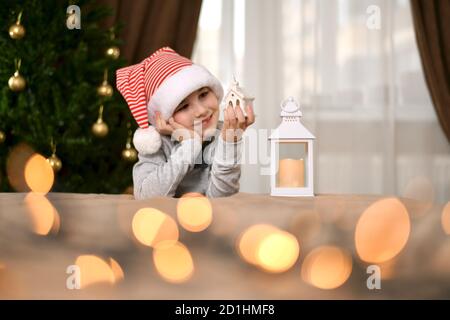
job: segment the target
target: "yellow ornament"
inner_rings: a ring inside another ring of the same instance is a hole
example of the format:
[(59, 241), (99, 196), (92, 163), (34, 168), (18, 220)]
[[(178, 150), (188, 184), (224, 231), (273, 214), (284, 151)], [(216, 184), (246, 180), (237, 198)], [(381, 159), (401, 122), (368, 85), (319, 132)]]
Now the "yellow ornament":
[(120, 55), (120, 49), (116, 46), (112, 46), (106, 50), (106, 56), (113, 59), (118, 59)]
[(24, 27), (21, 24), (21, 20), (22, 12), (20, 12), (17, 19), (16, 23), (10, 26), (9, 30), (9, 34), (12, 39), (16, 39), (16, 40), (20, 39), (24, 37), (26, 32)]
[(108, 133), (109, 130), (107, 125), (102, 119), (98, 119), (96, 123), (92, 126), (92, 131), (95, 136), (100, 137), (105, 137)]
[(62, 163), (60, 159), (53, 153), (48, 159), (47, 157), (47, 162), (49, 163), (52, 168), (54, 172), (56, 172), (60, 171), (62, 167)]
[(129, 162), (135, 162), (137, 159), (137, 150), (132, 147), (127, 145), (127, 147), (122, 151), (122, 155), (123, 159)]
[(98, 96), (99, 95), (105, 97), (111, 97), (113, 93), (113, 89), (111, 85), (109, 85), (107, 81), (104, 81), (97, 89)]
[(104, 72), (104, 79), (102, 84), (97, 88), (97, 92), (99, 96), (106, 97), (111, 97), (113, 93), (113, 89), (111, 85), (110, 86), (107, 80), (108, 74), (107, 68)]
[(8, 81), (8, 83), (9, 87), (12, 91), (17, 92), (24, 90), (26, 86), (26, 81), (19, 73), (19, 71), (16, 71), (13, 76), (10, 77)]
[(92, 127), (92, 131), (94, 135), (100, 138), (105, 137), (108, 133), (109, 130), (107, 124), (103, 121), (102, 117), (103, 111), (103, 105), (101, 105), (99, 111), (99, 116), (96, 122)]
[(11, 38), (17, 40), (23, 38), (25, 34), (25, 29), (22, 25), (15, 23), (17, 24), (11, 25), (11, 27), (9, 29), (9, 33)]
[(52, 155), (46, 159), (47, 161), (50, 165), (55, 173), (61, 170), (62, 166), (62, 162), (61, 161), (56, 155), (56, 145), (54, 142), (53, 138), (52, 137), (50, 143), (52, 151)]
[(4, 132), (2, 131), (0, 131), (0, 144), (4, 142), (6, 140), (6, 136)]
[(14, 75), (9, 78), (8, 83), (9, 87), (12, 91), (17, 92), (24, 90), (26, 86), (26, 80), (21, 76), (19, 72), (21, 65), (21, 59), (15, 59), (15, 63), (16, 69)]
[(132, 132), (130, 128), (131, 127), (130, 123), (127, 124), (128, 130), (128, 136), (125, 149), (122, 152), (122, 158), (127, 161), (130, 162), (135, 162), (138, 158), (138, 154), (136, 150), (136, 149), (131, 146), (132, 134)]

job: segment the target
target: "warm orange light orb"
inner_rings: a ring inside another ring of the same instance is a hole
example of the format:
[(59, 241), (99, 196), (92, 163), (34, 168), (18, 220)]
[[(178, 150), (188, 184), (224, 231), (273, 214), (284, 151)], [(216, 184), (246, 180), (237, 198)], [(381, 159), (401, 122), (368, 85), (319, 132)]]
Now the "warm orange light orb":
[(377, 201), (367, 208), (361, 216), (358, 221), (355, 232), (355, 242), (356, 250), (359, 256), (363, 261), (371, 263), (381, 263), (390, 260), (400, 253), (405, 246), (409, 237), (410, 231), (410, 219), (406, 208), (397, 198), (388, 198)]
[(26, 206), (28, 214), (32, 223), (32, 230), (37, 234), (42, 235), (46, 235), (53, 231), (56, 233), (59, 229), (60, 219), (58, 213), (51, 203), (44, 195), (30, 192), (32, 193), (28, 193), (24, 200)]
[(132, 227), (133, 233), (139, 242), (147, 246), (155, 247), (159, 242), (166, 241), (170, 241), (173, 243), (177, 242), (179, 235), (178, 228), (174, 219), (159, 210), (152, 208), (142, 208), (134, 216), (132, 222)]
[(208, 198), (199, 194), (193, 193), (195, 194), (187, 194), (178, 200), (177, 209), (177, 217), (180, 224), (183, 228), (189, 231), (194, 232), (199, 232), (204, 230), (211, 224), (212, 220), (212, 207), (210, 202)]
[(45, 194), (51, 190), (54, 180), (54, 172), (52, 168), (46, 159), (41, 155), (35, 154), (28, 160), (25, 166), (25, 180), (28, 186), (33, 192)]
[(79, 267), (80, 271), (80, 280), (81, 290), (89, 286), (96, 284), (104, 283), (109, 284), (114, 284), (115, 280), (114, 272), (108, 264), (102, 259), (94, 255), (81, 255), (76, 259), (75, 264)]
[(277, 273), (286, 271), (292, 267), (298, 259), (300, 248), (297, 239), (292, 235), (273, 226), (265, 224), (259, 224), (250, 227), (244, 231), (238, 240), (237, 245), (238, 252), (243, 260), (251, 264), (259, 267), (268, 272)]
[(264, 238), (259, 245), (258, 254), (258, 259), (261, 267), (267, 271), (277, 273), (286, 271), (294, 265), (299, 256), (299, 245), (297, 239), (292, 235), (286, 232), (279, 231), (271, 234)]
[(322, 246), (310, 252), (306, 257), (303, 263), (301, 273), (302, 279), (306, 282), (320, 289), (334, 289), (344, 284), (350, 276), (352, 269), (352, 263), (351, 256), (343, 250), (334, 246)]
[(159, 275), (165, 280), (172, 283), (180, 283), (188, 281), (192, 276), (194, 272), (194, 265), (192, 257), (188, 249), (183, 244), (178, 242), (174, 244), (170, 242), (162, 242), (156, 246), (153, 252), (153, 259), (155, 267)]
[(450, 235), (450, 200), (445, 206), (443, 210), (441, 218), (442, 224), (442, 226), (444, 230), (447, 235)]

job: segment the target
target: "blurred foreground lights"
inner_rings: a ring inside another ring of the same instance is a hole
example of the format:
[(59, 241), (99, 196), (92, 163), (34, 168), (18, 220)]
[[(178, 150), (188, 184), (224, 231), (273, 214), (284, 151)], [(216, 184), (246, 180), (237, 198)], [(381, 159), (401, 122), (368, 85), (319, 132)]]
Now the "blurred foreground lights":
[(356, 250), (359, 256), (363, 261), (371, 263), (380, 263), (388, 261), (398, 255), (405, 246), (408, 240), (410, 232), (410, 220), (408, 212), (404, 205), (397, 198), (389, 198), (377, 201), (368, 207), (363, 213), (358, 221), (355, 232), (355, 242)]
[(123, 280), (124, 276), (123, 272), (120, 266), (114, 259), (110, 258), (110, 264), (98, 257), (94, 255), (82, 255), (77, 258), (75, 263), (80, 269), (80, 280), (81, 290), (89, 286), (97, 284), (111, 284), (111, 285)]
[(280, 273), (288, 270), (294, 265), (298, 258), (300, 249), (297, 239), (291, 234), (281, 230), (273, 226), (265, 224), (258, 224), (251, 227), (244, 231), (238, 240), (237, 247), (241, 258), (248, 263), (259, 267), (268, 272), (275, 273)]
[(30, 190), (25, 180), (25, 166), (27, 162), (36, 152), (28, 145), (24, 143), (19, 143), (19, 144), (11, 148), (7, 158), (6, 165), (6, 170), (8, 181), (13, 188), (15, 190), (19, 192), (26, 192)]
[(444, 230), (447, 235), (450, 235), (450, 200), (445, 206), (443, 210), (441, 218), (442, 222), (442, 226)]
[(178, 241), (179, 233), (175, 220), (168, 215), (154, 208), (141, 208), (134, 216), (132, 222), (132, 229), (134, 235), (139, 242), (147, 246), (154, 247), (160, 242), (165, 241), (171, 242), (173, 244)]
[(153, 261), (158, 274), (165, 280), (172, 283), (180, 283), (188, 281), (192, 276), (194, 272), (194, 265), (192, 257), (188, 249), (180, 242), (173, 243), (169, 241), (163, 241), (156, 246), (153, 251)]
[(32, 231), (39, 235), (48, 235), (50, 232), (55, 234), (58, 233), (60, 225), (60, 219), (59, 215), (57, 211), (50, 202), (44, 195), (31, 192), (27, 194), (24, 201), (27, 209), (27, 212), (32, 224)]
[(25, 169), (25, 180), (28, 186), (33, 192), (46, 194), (51, 190), (54, 180), (54, 173), (52, 168), (45, 158), (41, 155), (35, 154), (26, 162)]
[(112, 271), (114, 275), (114, 278), (116, 283), (123, 280), (124, 278), (124, 273), (120, 265), (119, 265), (117, 261), (112, 258), (109, 258), (109, 263)]
[(209, 199), (201, 194), (197, 193), (187, 193), (181, 197), (178, 201), (177, 208), (177, 217), (180, 224), (183, 228), (191, 232), (200, 232), (204, 230), (211, 224), (212, 220), (212, 207)]
[(315, 249), (307, 255), (302, 265), (301, 274), (303, 280), (311, 285), (321, 289), (334, 289), (339, 287), (345, 283), (349, 277), (352, 271), (352, 260), (350, 254), (345, 251), (344, 250), (334, 246), (323, 246)]

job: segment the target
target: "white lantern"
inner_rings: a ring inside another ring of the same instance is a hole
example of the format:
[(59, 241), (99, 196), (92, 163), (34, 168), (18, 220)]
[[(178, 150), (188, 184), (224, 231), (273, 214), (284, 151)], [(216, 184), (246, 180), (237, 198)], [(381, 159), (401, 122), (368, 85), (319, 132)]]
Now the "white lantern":
[(281, 114), (282, 122), (273, 132), (269, 138), (270, 142), (271, 162), (271, 196), (314, 196), (313, 146), (315, 137), (305, 128), (301, 122), (302, 113), (298, 104), (291, 96), (281, 104)]

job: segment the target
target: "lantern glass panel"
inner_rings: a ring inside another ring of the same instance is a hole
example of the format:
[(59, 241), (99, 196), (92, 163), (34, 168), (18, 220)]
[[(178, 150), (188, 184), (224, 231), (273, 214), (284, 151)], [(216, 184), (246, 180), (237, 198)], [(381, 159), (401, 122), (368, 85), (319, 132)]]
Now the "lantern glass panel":
[(278, 142), (278, 169), (276, 173), (276, 187), (283, 188), (302, 188), (308, 186), (308, 145), (306, 141), (282, 141)]

